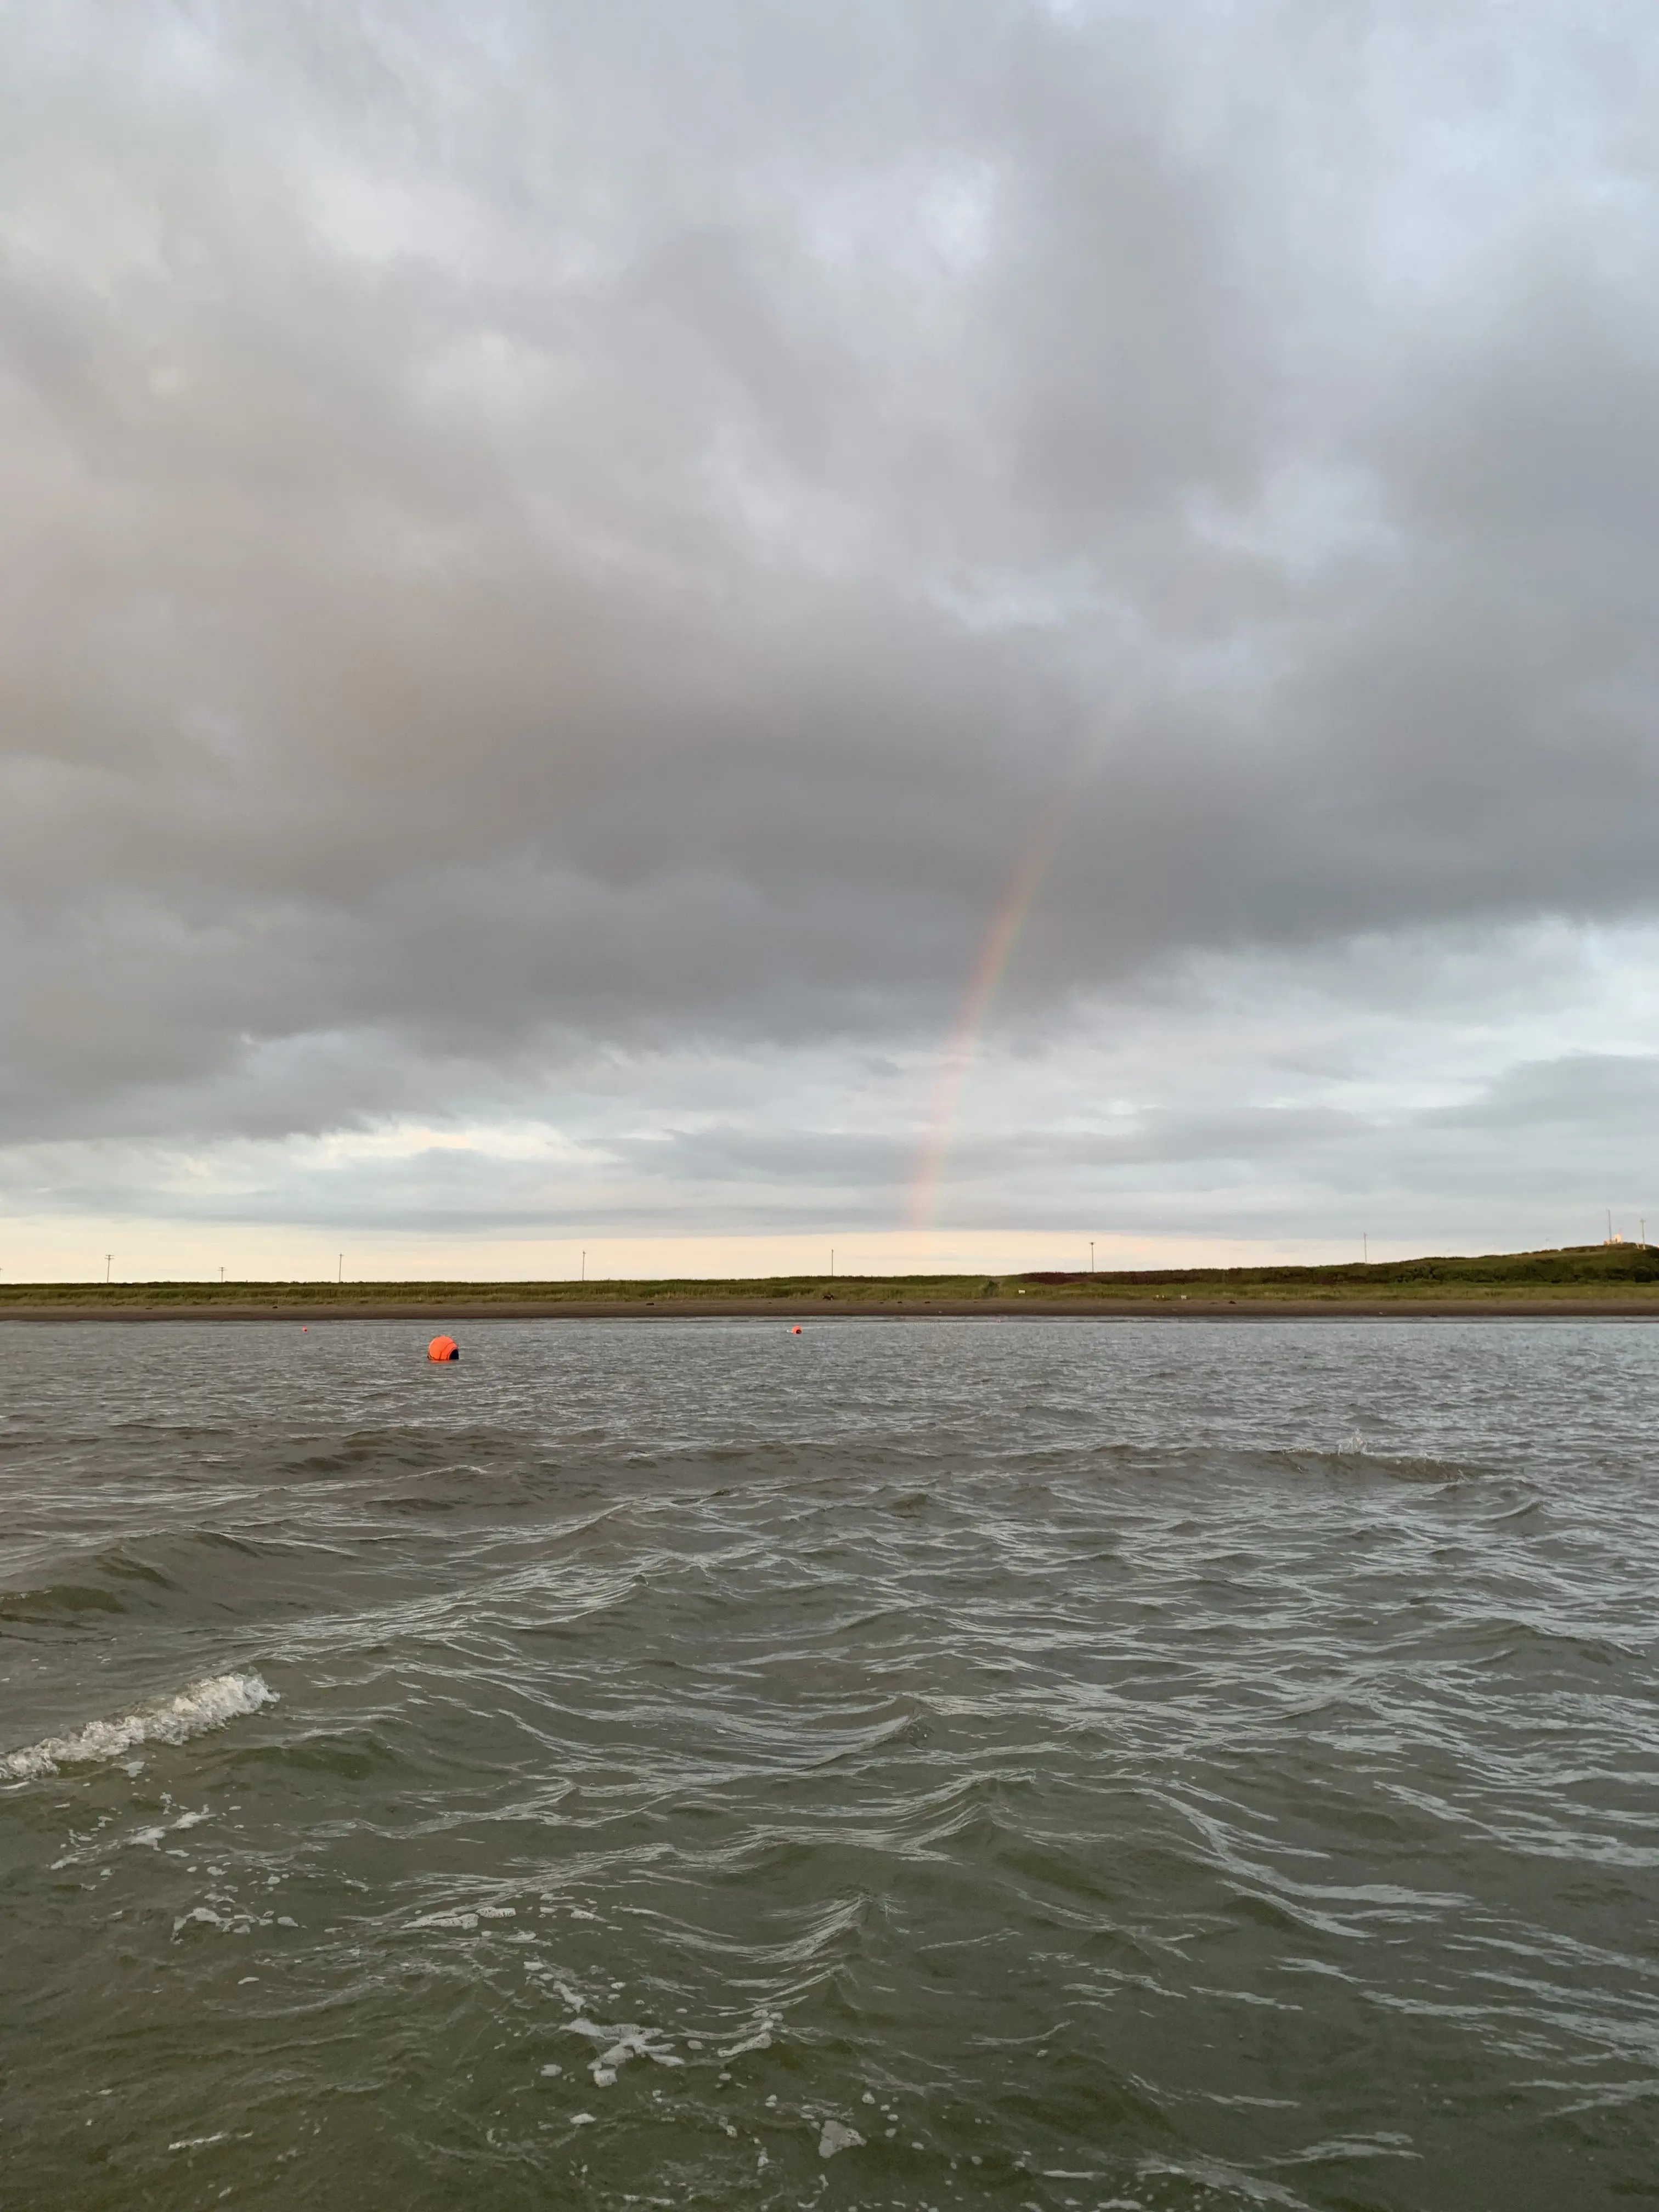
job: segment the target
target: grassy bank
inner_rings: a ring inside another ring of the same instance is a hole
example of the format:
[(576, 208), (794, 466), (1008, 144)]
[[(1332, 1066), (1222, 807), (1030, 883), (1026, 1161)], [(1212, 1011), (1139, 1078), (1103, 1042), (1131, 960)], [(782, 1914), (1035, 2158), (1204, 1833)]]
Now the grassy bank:
[(978, 1306), (1028, 1311), (1184, 1302), (1206, 1304), (1575, 1301), (1659, 1302), (1659, 1247), (1601, 1244), (1552, 1250), (1321, 1266), (957, 1275), (857, 1276), (597, 1281), (165, 1282), (8, 1284), (0, 1288), (0, 1316), (7, 1310), (223, 1310), (228, 1311), (392, 1308), (426, 1311), (449, 1305), (471, 1310), (623, 1307), (766, 1309), (774, 1305), (833, 1304), (844, 1310)]

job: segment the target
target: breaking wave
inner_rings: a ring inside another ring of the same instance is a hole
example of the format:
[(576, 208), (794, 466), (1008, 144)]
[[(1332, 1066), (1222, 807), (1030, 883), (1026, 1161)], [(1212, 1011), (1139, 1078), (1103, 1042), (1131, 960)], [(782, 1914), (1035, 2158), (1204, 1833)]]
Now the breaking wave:
[(0, 1756), (0, 1778), (15, 1783), (53, 1776), (64, 1766), (112, 1760), (146, 1743), (178, 1743), (277, 1701), (258, 1673), (231, 1673), (204, 1678), (166, 1700), (115, 1718), (95, 1720), (70, 1735), (48, 1738)]

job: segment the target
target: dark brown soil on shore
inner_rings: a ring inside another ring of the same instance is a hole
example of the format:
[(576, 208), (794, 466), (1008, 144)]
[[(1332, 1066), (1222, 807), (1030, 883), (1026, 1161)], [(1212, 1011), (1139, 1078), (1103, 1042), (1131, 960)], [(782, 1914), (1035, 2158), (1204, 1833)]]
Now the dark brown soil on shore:
[(1308, 1299), (866, 1299), (836, 1308), (811, 1298), (681, 1298), (515, 1301), (511, 1298), (307, 1303), (296, 1300), (144, 1303), (62, 1299), (43, 1304), (0, 1304), (0, 1319), (33, 1323), (82, 1321), (130, 1322), (321, 1322), (369, 1319), (451, 1324), (504, 1320), (544, 1319), (564, 1321), (744, 1320), (824, 1323), (864, 1320), (968, 1319), (986, 1322), (1060, 1320), (1080, 1322), (1160, 1321), (1516, 1320), (1519, 1319), (1659, 1320), (1659, 1299), (1593, 1293), (1550, 1300), (1504, 1296), (1469, 1298), (1334, 1297)]

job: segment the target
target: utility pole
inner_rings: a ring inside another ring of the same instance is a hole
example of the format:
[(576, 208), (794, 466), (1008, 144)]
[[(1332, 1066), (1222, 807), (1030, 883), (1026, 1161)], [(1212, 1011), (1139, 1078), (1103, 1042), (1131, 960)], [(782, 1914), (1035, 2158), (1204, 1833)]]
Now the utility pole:
[(222, 1264), (221, 1270), (221, 1282), (222, 1287), (225, 1279), (225, 1267)]
[(343, 1284), (343, 1253), (338, 1255), (338, 1265), (337, 1277), (337, 1282)]
[(112, 1262), (112, 1255), (106, 1254), (106, 1286), (109, 1283), (111, 1277), (111, 1269)]
[(835, 1273), (835, 1249), (832, 1246), (830, 1252), (830, 1276), (833, 1279)]
[(581, 1253), (580, 1279), (585, 1285), (585, 1273), (586, 1252), (584, 1249)]
[(1095, 1255), (1096, 1248), (1094, 1240), (1091, 1240), (1090, 1244), (1091, 1259), (1090, 1263), (1090, 1272), (1091, 1275), (1096, 1272)]

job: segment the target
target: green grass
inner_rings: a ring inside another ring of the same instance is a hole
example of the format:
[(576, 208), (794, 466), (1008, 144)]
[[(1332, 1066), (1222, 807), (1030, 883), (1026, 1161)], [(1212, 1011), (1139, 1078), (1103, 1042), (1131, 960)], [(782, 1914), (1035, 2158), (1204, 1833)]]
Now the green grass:
[(1320, 1266), (1281, 1265), (1220, 1269), (1133, 1271), (1091, 1277), (1085, 1273), (1028, 1274), (1017, 1280), (1073, 1295), (1104, 1285), (1107, 1295), (1142, 1297), (1175, 1291), (1225, 1297), (1319, 1296), (1375, 1297), (1492, 1294), (1552, 1294), (1559, 1291), (1627, 1292), (1659, 1283), (1659, 1248), (1637, 1244), (1599, 1245), (1509, 1254), (1426, 1256), (1370, 1263), (1356, 1261)]
[(956, 1304), (969, 1300), (1012, 1304), (1021, 1297), (1048, 1305), (1182, 1301), (1489, 1300), (1659, 1295), (1659, 1247), (1599, 1244), (1543, 1251), (1314, 1266), (957, 1275), (847, 1276), (799, 1275), (776, 1278), (589, 1281), (165, 1282), (8, 1284), (0, 1288), (0, 1314), (10, 1308), (325, 1309), (373, 1304), (416, 1307), (696, 1303), (833, 1303), (842, 1306)]

